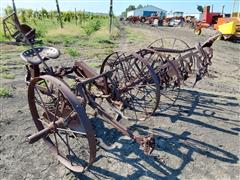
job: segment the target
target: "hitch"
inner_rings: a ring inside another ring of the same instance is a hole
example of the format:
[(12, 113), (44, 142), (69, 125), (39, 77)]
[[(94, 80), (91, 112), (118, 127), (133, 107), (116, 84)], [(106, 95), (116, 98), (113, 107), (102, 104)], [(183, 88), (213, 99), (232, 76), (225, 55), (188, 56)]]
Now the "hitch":
[(155, 148), (155, 139), (153, 135), (149, 135), (144, 137), (143, 138), (141, 141), (141, 145), (144, 149), (144, 154), (149, 155), (152, 153)]

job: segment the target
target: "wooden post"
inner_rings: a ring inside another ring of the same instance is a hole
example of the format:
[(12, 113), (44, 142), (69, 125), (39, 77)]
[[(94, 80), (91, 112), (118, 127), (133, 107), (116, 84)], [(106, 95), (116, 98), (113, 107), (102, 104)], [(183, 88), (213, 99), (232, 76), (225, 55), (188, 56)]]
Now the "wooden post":
[(111, 35), (112, 31), (112, 23), (113, 13), (113, 9), (112, 11), (113, 7), (113, 0), (110, 0), (110, 4), (109, 17), (109, 32)]
[(76, 7), (75, 9), (75, 15), (76, 27), (77, 25), (77, 16)]
[(15, 7), (15, 2), (16, 1), (12, 0), (13, 10), (17, 15), (16, 5)]
[(60, 23), (61, 28), (63, 28), (62, 17), (61, 19), (61, 14), (59, 6), (58, 0), (56, 0), (56, 4), (57, 8), (58, 16)]
[(222, 16), (225, 17), (224, 12), (224, 8), (225, 6), (223, 4), (222, 9)]

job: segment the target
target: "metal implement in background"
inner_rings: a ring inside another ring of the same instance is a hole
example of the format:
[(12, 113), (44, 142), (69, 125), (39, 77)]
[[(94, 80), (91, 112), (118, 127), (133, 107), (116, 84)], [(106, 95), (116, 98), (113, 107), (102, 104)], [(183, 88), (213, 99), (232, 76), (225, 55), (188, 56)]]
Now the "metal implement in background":
[(35, 42), (36, 34), (35, 29), (32, 29), (29, 25), (25, 24), (21, 24), (15, 12), (13, 12), (13, 13), (9, 15), (3, 19), (3, 28), (5, 37), (9, 36), (16, 40), (16, 42), (28, 43), (26, 41), (27, 38), (33, 45)]

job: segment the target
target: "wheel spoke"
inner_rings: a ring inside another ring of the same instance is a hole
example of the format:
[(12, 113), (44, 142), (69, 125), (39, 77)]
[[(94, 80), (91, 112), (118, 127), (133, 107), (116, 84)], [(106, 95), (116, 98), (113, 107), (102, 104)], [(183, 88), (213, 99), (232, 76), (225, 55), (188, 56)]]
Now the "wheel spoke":
[[(34, 121), (36, 126), (39, 131), (48, 127), (52, 127), (50, 132), (47, 137), (43, 139), (46, 144), (53, 152), (53, 154), (60, 162), (73, 171), (78, 172), (82, 171), (82, 169), (94, 160), (96, 154), (95, 139), (94, 133), (92, 134), (85, 131), (86, 126), (92, 133), (91, 125), (88, 120), (87, 115), (81, 113), (84, 113), (83, 108), (77, 98), (70, 90), (65, 84), (62, 80), (56, 78), (48, 75), (44, 75), (44, 76), (37, 78), (30, 82), (29, 91), (29, 98), (30, 110)], [(77, 156), (79, 150), (84, 153), (80, 153), (81, 156)], [(85, 151), (89, 151), (90, 153), (86, 155)], [(76, 143), (81, 140), (80, 144)], [(30, 104), (35, 103), (35, 106)], [(91, 149), (89, 146), (91, 143)]]

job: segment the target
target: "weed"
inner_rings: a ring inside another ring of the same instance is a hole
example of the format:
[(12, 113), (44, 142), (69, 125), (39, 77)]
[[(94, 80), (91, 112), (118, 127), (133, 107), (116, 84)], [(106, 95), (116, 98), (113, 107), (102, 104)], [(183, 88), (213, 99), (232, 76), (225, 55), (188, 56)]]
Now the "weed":
[(0, 87), (0, 97), (11, 97), (12, 95), (12, 94), (11, 90), (5, 87)]
[(6, 66), (0, 66), (0, 73), (6, 72), (10, 70), (10, 68)]
[(97, 68), (101, 65), (99, 63), (95, 62), (92, 62), (88, 63), (89, 66), (95, 68)]
[(86, 24), (82, 27), (86, 34), (87, 36), (88, 34), (88, 36), (97, 31), (101, 28), (101, 21), (97, 19), (98, 20), (92, 20), (86, 23), (84, 23)]
[(77, 50), (72, 48), (68, 48), (67, 51), (67, 52), (70, 56), (75, 57), (79, 56), (80, 54)]
[(143, 33), (142, 32), (129, 27), (128, 27), (124, 29), (126, 30), (125, 31), (127, 35), (127, 40), (131, 42), (136, 41), (140, 41), (144, 40), (145, 37)]
[(76, 87), (76, 81), (73, 79), (67, 79), (66, 81), (69, 86), (71, 89), (75, 89)]
[(13, 74), (8, 73), (4, 73), (0, 75), (0, 77), (2, 77), (4, 79), (14, 79), (15, 77), (15, 75)]

